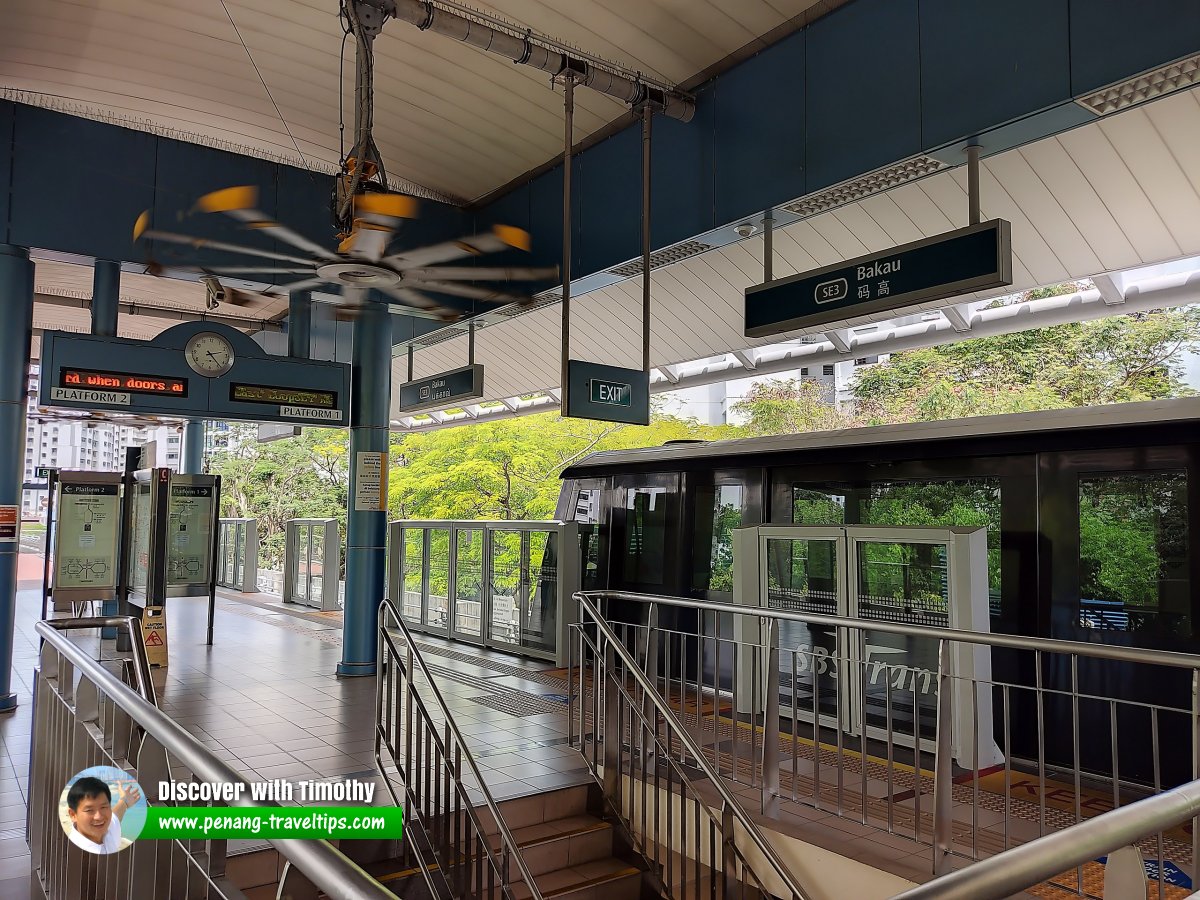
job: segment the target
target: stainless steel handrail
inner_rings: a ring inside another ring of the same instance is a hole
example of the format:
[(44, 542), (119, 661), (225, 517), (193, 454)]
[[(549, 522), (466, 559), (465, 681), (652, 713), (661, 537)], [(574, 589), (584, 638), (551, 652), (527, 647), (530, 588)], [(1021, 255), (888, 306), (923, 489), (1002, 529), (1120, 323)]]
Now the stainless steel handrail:
[(893, 900), (999, 900), (1039, 884), (1091, 860), (1188, 821), (1200, 814), (1200, 781), (1195, 781), (1089, 819), (1084, 822), (1034, 840), (896, 895)]
[[(801, 887), (757, 826), (737, 802), (721, 777), (708, 762), (704, 752), (659, 692), (658, 688), (643, 671), (614, 630), (591, 602), (590, 598), (601, 592), (579, 592), (575, 596), (580, 603), (581, 611), (589, 615), (600, 632), (648, 700), (665, 722), (670, 723), (674, 737), (690, 756), (696, 768), (703, 773), (717, 793), (724, 805), (756, 848), (773, 868), (775, 873), (797, 900), (804, 900), (812, 895)], [(606, 727), (615, 727), (615, 723), (606, 723)]]
[(151, 677), (150, 669), (138, 620), (133, 617), (111, 616), (103, 617), (48, 619), (38, 624), (44, 624), (60, 632), (75, 630), (103, 628), (114, 628), (125, 631), (130, 637), (130, 648), (133, 659), (133, 670), (137, 683), (137, 691), (146, 701), (157, 707), (156, 690)]
[(871, 631), (1016, 649), (1073, 655), (1194, 670), (1200, 665), (1200, 657), (1192, 654), (1024, 636), (978, 632), (934, 626), (914, 625), (812, 613), (797, 613), (765, 607), (749, 606), (620, 591), (588, 591), (575, 593), (575, 599), (621, 599), (649, 605), (658, 604), (713, 612), (822, 625), (841, 628), (859, 628)]
[[(515, 838), (501, 815), (498, 804), (486, 786), (486, 782), (436, 683), (432, 673), (415, 645), (415, 641), (400, 613), (390, 598), (385, 598), (378, 607), (378, 619), (380, 630), (384, 632), (384, 620), (385, 612), (397, 624), (415, 662), (424, 676), (431, 693), (444, 717), (446, 728), (457, 743), (461, 751), (461, 758), (469, 768), (487, 807), (497, 826), (500, 835), (531, 895), (531, 900), (544, 900), (534, 878), (521, 855)], [(466, 810), (474, 825), (482, 831), (481, 824), (472, 807), (468, 806)], [(376, 754), (379, 754), (379, 732), (376, 728)], [(491, 848), (485, 847), (490, 857)]]
[[(58, 622), (38, 621), (34, 629), (44, 641), (52, 646), (171, 755), (189, 769), (198, 781), (249, 785), (234, 769), (208, 751), (197, 739), (96, 661), (55, 627)], [(331, 897), (341, 900), (395, 900), (395, 895), (324, 840), (268, 839), (271, 844), (315, 885)], [(231, 805), (245, 807), (270, 807), (266, 803), (251, 801), (248, 789)], [(95, 619), (91, 628), (105, 623), (123, 625), (133, 621), (122, 617), (109, 620)]]

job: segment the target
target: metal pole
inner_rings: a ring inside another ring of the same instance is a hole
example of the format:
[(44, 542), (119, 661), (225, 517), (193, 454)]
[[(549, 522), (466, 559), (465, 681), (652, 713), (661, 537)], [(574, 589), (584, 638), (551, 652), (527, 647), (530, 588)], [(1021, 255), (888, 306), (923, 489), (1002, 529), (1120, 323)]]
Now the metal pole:
[(203, 470), (206, 428), (204, 419), (189, 419), (186, 424), (183, 437), (183, 450), (180, 463), (180, 474), (201, 474)]
[(289, 309), (287, 325), (289, 358), (309, 359), (311, 350), (311, 291), (294, 291), (289, 294)]
[(565, 124), (563, 190), (562, 313), (561, 336), (561, 370), (560, 375), (561, 411), (565, 416), (569, 409), (569, 390), (570, 302), (572, 235), (572, 217), (571, 200), (573, 152), (574, 74), (568, 69), (564, 75), (564, 118)]
[(407, 380), (411, 382), (414, 376), (414, 357), (415, 355), (414, 346), (410, 343), (408, 347), (408, 351)]
[(93, 287), (91, 305), (91, 331), (94, 336), (116, 337), (119, 305), (120, 262), (97, 259), (94, 264)]
[[(337, 668), (339, 676), (375, 675), (377, 644), (375, 637), (377, 608), (386, 591), (387, 463), (391, 385), (392, 338), (391, 317), (385, 304), (368, 299), (354, 324), (351, 382), (350, 480), (348, 506), (346, 556), (346, 577), (342, 659)], [(381, 454), (381, 484), (378, 496), (359, 496), (360, 465), (367, 454)]]
[(643, 288), (642, 305), (642, 369), (648, 374), (650, 370), (651, 300), (651, 174), (652, 158), (651, 149), (653, 109), (647, 102), (642, 108), (642, 178), (643, 182), (642, 215), (643, 244), (642, 249)]
[[(25, 248), (0, 243), (0, 333), (6, 337), (6, 352), (0, 354), (0, 506), (12, 506), (19, 524), (22, 491), (29, 361), (33, 320), (34, 267)], [(17, 705), (16, 695), (11, 689), (11, 681), (19, 542), (15, 534), (12, 539), (0, 541), (0, 712), (12, 711)]]
[(763, 222), (764, 226), (764, 284), (773, 281), (773, 228), (775, 220), (773, 214), (773, 210), (767, 209)]
[(475, 361), (475, 323), (473, 320), (468, 323), (468, 361), (469, 365), (474, 365)]
[(981, 147), (975, 143), (966, 147), (968, 172), (968, 193), (969, 225), (979, 224), (981, 220), (980, 205), (979, 165)]
[[(938, 688), (936, 712), (936, 751), (934, 767), (933, 851), (934, 855), (933, 866), (935, 875), (941, 875), (949, 871), (950, 854), (952, 841), (952, 785), (953, 777), (952, 722), (953, 710), (951, 694), (952, 690), (950, 670), (950, 642), (944, 639), (939, 642), (938, 655)], [(919, 717), (914, 710), (914, 740), (920, 742)]]

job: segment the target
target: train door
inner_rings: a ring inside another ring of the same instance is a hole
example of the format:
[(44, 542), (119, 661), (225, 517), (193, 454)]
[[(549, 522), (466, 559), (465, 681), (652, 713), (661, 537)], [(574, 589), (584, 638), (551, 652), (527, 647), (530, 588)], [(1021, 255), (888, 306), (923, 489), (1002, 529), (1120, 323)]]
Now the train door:
[[(1039, 455), (1040, 511), (1046, 554), (1041, 570), (1043, 634), (1062, 639), (1194, 653), (1200, 652), (1197, 626), (1200, 555), (1195, 552), (1195, 524), (1200, 521), (1200, 490), (1197, 479), (1200, 456), (1195, 445), (1048, 452)], [(1193, 702), (1190, 680), (1176, 672), (1110, 661), (1081, 660), (1076, 675), (1082, 695), (1126, 701), (1118, 704), (1084, 698), (1079, 711), (1082, 731), (1098, 739), (1081, 742), (1081, 768), (1106, 775), (1117, 767), (1122, 777), (1150, 785), (1159, 777), (1173, 784), (1191, 777), (1190, 742), (1178, 740)], [(1069, 762), (1073, 757), (1072, 729), (1050, 730), (1047, 751), (1053, 761)], [(1042, 676), (1050, 690), (1070, 687), (1073, 675), (1065, 659), (1045, 661)], [(1069, 721), (1073, 712), (1052, 696), (1044, 714)], [(1155, 773), (1152, 749), (1157, 737), (1163, 771)]]

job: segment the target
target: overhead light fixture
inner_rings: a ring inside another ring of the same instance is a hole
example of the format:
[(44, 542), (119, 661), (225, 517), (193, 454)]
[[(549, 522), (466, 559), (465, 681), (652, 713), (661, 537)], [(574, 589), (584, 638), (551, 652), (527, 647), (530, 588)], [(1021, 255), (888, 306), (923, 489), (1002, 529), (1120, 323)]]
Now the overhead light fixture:
[(783, 209), (805, 219), (937, 172), (947, 167), (946, 163), (929, 156), (919, 156), (822, 190), (783, 206)]
[(750, 236), (757, 232), (757, 227), (753, 223), (746, 222), (735, 226), (734, 231), (738, 236), (745, 238)]
[(1162, 96), (1200, 84), (1200, 54), (1198, 54), (1108, 87), (1078, 100), (1078, 104), (1101, 117)]

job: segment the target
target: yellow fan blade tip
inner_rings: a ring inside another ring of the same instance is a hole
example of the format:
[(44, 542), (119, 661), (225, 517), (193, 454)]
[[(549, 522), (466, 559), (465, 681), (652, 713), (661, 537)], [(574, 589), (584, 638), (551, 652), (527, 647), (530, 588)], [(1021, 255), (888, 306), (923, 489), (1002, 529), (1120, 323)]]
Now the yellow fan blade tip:
[(200, 210), (206, 212), (226, 212), (253, 208), (257, 206), (258, 198), (258, 189), (253, 186), (236, 186), (212, 192), (201, 197), (197, 200), (196, 207)]
[(497, 224), (493, 226), (493, 231), (506, 245), (529, 252), (531, 249), (531, 235), (522, 229), (511, 226)]
[(356, 213), (371, 214), (396, 218), (416, 218), (418, 206), (415, 199), (406, 195), (394, 193), (369, 193), (357, 195), (354, 200), (354, 206)]
[(143, 235), (148, 228), (150, 223), (150, 210), (145, 210), (137, 216), (133, 230), (133, 239), (136, 241)]

